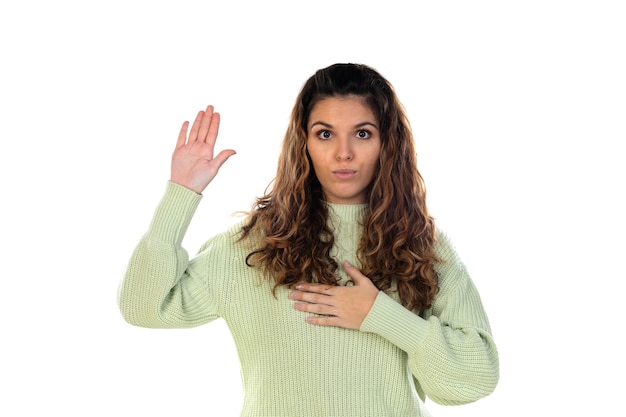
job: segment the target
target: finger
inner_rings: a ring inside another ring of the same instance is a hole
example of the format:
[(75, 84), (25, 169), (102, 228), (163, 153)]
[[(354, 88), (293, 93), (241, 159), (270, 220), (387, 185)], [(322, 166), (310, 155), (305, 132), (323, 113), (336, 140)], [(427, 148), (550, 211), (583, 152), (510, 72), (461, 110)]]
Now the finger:
[(214, 112), (212, 115), (205, 141), (208, 145), (214, 146), (219, 132), (219, 128), (221, 117), (220, 113)]
[(330, 295), (336, 287), (331, 285), (325, 284), (305, 283), (307, 284), (300, 284), (296, 285), (296, 289), (300, 291), (312, 293), (325, 294)]
[(314, 304), (332, 305), (332, 301), (330, 296), (312, 292), (292, 291), (289, 296), (292, 300), (305, 301), (303, 302)]
[(206, 140), (213, 118), (214, 113), (214, 109), (212, 105), (208, 105), (206, 109), (201, 120), (197, 138), (197, 140), (203, 142)]
[(200, 128), (200, 125), (204, 115), (204, 111), (199, 111), (195, 119), (190, 132), (189, 136), (188, 143), (194, 142), (197, 140), (198, 136), (198, 132)]
[(331, 315), (334, 311), (334, 307), (322, 304), (313, 304), (302, 302), (298, 302), (294, 304), (294, 308), (299, 311), (317, 314), (326, 315)]
[(228, 150), (222, 150), (212, 161), (215, 165), (215, 170), (216, 174), (217, 172), (225, 162), (225, 161), (233, 155), (236, 154), (236, 151), (231, 149), (226, 149)]
[(333, 316), (306, 316), (306, 323), (322, 326), (340, 326), (340, 318)]
[(361, 273), (361, 271), (354, 266), (349, 262), (348, 261), (344, 261), (343, 266), (345, 271), (348, 276), (354, 280), (355, 285), (359, 285), (359, 282), (364, 282), (364, 280), (370, 280), (365, 275)]
[(189, 123), (190, 122), (186, 121), (182, 124), (179, 134), (176, 146), (176, 148), (179, 148), (185, 145), (187, 138), (187, 134)]

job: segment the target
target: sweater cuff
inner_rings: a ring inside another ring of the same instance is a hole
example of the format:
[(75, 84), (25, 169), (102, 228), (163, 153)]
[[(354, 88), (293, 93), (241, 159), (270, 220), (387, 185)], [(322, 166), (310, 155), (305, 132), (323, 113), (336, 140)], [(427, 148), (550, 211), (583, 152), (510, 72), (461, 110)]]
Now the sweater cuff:
[(370, 311), (361, 325), (360, 330), (377, 334), (386, 339), (407, 353), (411, 353), (415, 352), (417, 346), (421, 345), (427, 336), (430, 327), (427, 321), (411, 311), (407, 309), (384, 292), (380, 291)]
[(165, 193), (157, 207), (147, 233), (147, 238), (176, 244), (180, 245), (196, 210), (203, 196), (187, 188), (170, 181), (167, 185)]

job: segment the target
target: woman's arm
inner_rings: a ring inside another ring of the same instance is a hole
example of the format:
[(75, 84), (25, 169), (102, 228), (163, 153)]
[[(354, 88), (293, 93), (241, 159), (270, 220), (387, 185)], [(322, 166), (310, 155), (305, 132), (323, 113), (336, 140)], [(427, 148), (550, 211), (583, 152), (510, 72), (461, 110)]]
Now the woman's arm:
[(354, 286), (335, 286), (302, 283), (289, 295), (295, 302), (294, 307), (299, 310), (323, 316), (307, 316), (308, 323), (318, 325), (343, 327), (378, 334), (393, 343), (408, 354), (408, 364), (416, 380), (421, 395), (426, 394), (434, 401), (443, 404), (461, 404), (475, 401), (491, 393), (499, 380), (499, 366), (497, 350), (491, 335), (489, 323), (478, 293), (466, 270), (446, 236), (440, 233), (437, 245), (438, 256), (444, 261), (438, 265), (440, 290), (433, 303), (433, 307), (421, 316), (407, 309), (384, 292), (378, 291), (371, 281), (350, 264), (344, 264), (345, 271), (354, 281)]
[(499, 379), (499, 357), (491, 332), (487, 316), (476, 288), (448, 238), (440, 232), (437, 245), (438, 254), (443, 260), (438, 269), (440, 289), (431, 309), (421, 317), (405, 308), (387, 295), (381, 292), (362, 325), (361, 330), (379, 334), (398, 346), (408, 354), (408, 364), (421, 390), (434, 401), (441, 404), (462, 404), (472, 402), (489, 395), (495, 388)]
[(172, 158), (171, 175), (166, 192), (158, 206), (148, 230), (133, 252), (119, 290), (118, 301), (122, 316), (131, 324), (147, 327), (187, 327), (199, 325), (216, 318), (215, 301), (209, 298), (203, 273), (194, 273), (195, 264), (201, 263), (201, 257), (189, 263), (188, 253), (182, 248), (182, 241), (201, 198), (200, 194), (216, 175), (221, 165), (236, 151), (224, 150), (214, 157), (214, 148), (219, 128), (219, 114), (214, 112), (211, 105), (199, 112), (187, 137), (188, 122), (183, 123)]
[(180, 245), (201, 198), (199, 194), (169, 181), (165, 193), (156, 210), (148, 230), (136, 247), (129, 261), (119, 290), (118, 299), (119, 308), (125, 320), (131, 324), (142, 327), (159, 328), (192, 327), (211, 321), (217, 317), (215, 300), (210, 298), (207, 289), (206, 278), (196, 265), (201, 264), (201, 257), (189, 262), (188, 252)]

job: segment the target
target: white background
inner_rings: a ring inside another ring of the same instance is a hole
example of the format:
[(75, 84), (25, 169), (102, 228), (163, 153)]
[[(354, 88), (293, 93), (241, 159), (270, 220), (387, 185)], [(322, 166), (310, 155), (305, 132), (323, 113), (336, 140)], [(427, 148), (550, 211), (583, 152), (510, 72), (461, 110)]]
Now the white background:
[(432, 213), (455, 242), (482, 295), (501, 354), (501, 381), (493, 395), (466, 407), (443, 407), (428, 403), (434, 416), (622, 415), (624, 360), (623, 324), (624, 240), (624, 142), (626, 138), (626, 15), (619, 1), (337, 1), (132, 1), (5, 1), (0, 7), (0, 153), (2, 264), (0, 416), (237, 416), (241, 397), (239, 370), (232, 342), (221, 320), (193, 330), (151, 330), (135, 328), (123, 322), (116, 305), (116, 290), (130, 253), (146, 227), (168, 179), (170, 155), (181, 123), (211, 103), (223, 114), (219, 146), (237, 149), (206, 193), (184, 244), (192, 255), (205, 239), (232, 221), (231, 212), (247, 209), (274, 176), (277, 153), (293, 102), (303, 82), (317, 69), (336, 62), (359, 62), (374, 66), (393, 83), (411, 118)]

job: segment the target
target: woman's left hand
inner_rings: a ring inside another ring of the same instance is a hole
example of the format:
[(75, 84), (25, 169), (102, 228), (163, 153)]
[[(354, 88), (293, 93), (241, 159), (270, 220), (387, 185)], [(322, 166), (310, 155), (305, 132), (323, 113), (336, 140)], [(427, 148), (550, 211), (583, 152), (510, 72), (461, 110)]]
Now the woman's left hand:
[(324, 326), (335, 326), (350, 329), (359, 329), (374, 303), (379, 291), (374, 285), (369, 278), (364, 275), (355, 267), (346, 261), (343, 266), (347, 274), (354, 282), (354, 286), (333, 286), (324, 284), (308, 283), (298, 284), (295, 291), (290, 292), (290, 298), (297, 301), (294, 305), (296, 310), (322, 315), (320, 316), (306, 316), (307, 323)]

